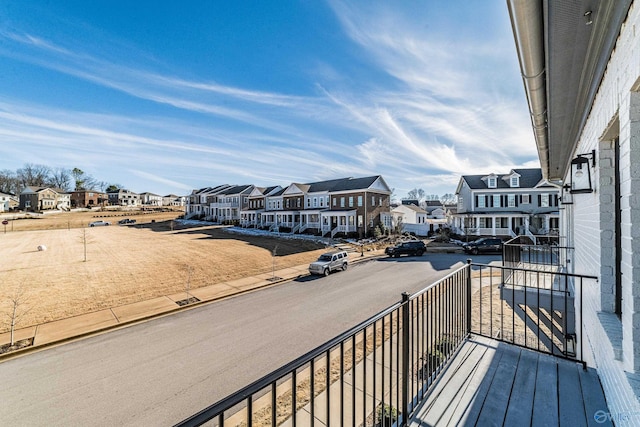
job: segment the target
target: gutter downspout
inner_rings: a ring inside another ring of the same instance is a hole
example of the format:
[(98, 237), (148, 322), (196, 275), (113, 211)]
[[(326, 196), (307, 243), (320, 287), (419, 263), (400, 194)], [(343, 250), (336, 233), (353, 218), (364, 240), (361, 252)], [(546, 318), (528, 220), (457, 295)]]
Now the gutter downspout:
[(540, 161), (541, 162), (543, 178), (548, 180), (549, 172), (549, 147), (547, 123), (547, 96), (545, 63), (543, 1), (525, 0), (507, 0), (507, 4), (511, 22), (523, 81)]

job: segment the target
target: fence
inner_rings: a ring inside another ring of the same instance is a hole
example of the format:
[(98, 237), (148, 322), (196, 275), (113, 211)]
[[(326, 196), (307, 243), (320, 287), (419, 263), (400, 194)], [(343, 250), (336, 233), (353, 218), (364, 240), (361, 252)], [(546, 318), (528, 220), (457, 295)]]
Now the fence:
[(425, 394), (428, 388), (465, 338), (469, 327), (469, 298), (468, 289), (469, 267), (465, 266), (414, 295), (403, 294), (402, 301), (268, 375), (178, 424), (182, 426), (210, 425), (217, 426), (231, 425), (256, 426), (337, 425), (390, 426), (398, 421), (403, 421)]
[(582, 348), (582, 296), (584, 287), (592, 284), (598, 278), (590, 276), (577, 275), (549, 269), (549, 264), (543, 262), (542, 269), (528, 269), (516, 267), (471, 264), (475, 269), (472, 280), (477, 290), (473, 295), (472, 306), (472, 323), (471, 332), (563, 358), (567, 358), (584, 363)]
[[(469, 263), (416, 294), (403, 294), (400, 302), (248, 386), (181, 422), (177, 426), (196, 426), (204, 424), (215, 426), (340, 426), (345, 425), (369, 427), (406, 425), (409, 415), (426, 396), (431, 386), (471, 332), (562, 357), (580, 359), (582, 353), (571, 348), (581, 336), (581, 330), (575, 331), (574, 301), (581, 307), (581, 296), (575, 300), (576, 289), (581, 290), (586, 276), (561, 274), (510, 267), (473, 264)], [(542, 283), (552, 284), (547, 290)]]

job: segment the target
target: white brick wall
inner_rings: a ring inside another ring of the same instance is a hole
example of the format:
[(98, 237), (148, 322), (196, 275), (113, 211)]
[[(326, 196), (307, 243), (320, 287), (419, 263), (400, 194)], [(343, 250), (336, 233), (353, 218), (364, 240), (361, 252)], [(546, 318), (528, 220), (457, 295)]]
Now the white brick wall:
[[(594, 172), (594, 193), (573, 195), (574, 204), (566, 206), (564, 226), (566, 234), (575, 250), (573, 269), (575, 273), (598, 276), (600, 280), (595, 284), (588, 284), (583, 295), (583, 323), (588, 364), (596, 364), (612, 415), (635, 413), (624, 425), (639, 425), (640, 407), (637, 394), (640, 375), (640, 92), (640, 33), (640, 5), (634, 4), (622, 29), (575, 154), (596, 150), (597, 166)], [(623, 316), (621, 320), (614, 314), (615, 264), (613, 169), (613, 153), (611, 141), (599, 141), (617, 118), (619, 128), (621, 181), (621, 228)]]

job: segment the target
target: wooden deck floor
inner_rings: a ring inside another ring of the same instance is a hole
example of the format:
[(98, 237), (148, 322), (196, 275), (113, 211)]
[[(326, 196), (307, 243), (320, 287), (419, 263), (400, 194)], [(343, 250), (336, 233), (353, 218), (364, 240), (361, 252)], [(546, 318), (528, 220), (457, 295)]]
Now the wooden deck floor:
[(531, 351), (483, 337), (472, 336), (463, 346), (434, 387), (427, 398), (416, 410), (409, 424), (413, 427), (442, 426), (599, 426), (613, 425), (610, 421), (596, 422), (594, 415), (599, 411), (608, 411), (601, 385), (595, 370), (591, 369), (583, 370), (582, 365), (570, 361)]

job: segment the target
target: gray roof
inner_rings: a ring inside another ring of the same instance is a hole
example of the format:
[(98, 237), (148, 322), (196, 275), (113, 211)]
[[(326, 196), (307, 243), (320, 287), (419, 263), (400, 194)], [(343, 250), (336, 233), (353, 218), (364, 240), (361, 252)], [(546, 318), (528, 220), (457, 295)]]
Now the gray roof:
[(350, 177), (305, 184), (302, 184), (308, 186), (308, 192), (321, 192), (325, 191), (330, 192), (345, 191), (360, 190), (368, 188), (377, 180), (380, 178), (380, 175), (357, 178)]
[[(515, 169), (511, 170), (520, 176), (519, 188), (534, 188), (542, 179), (542, 170), (539, 168), (533, 168), (531, 169)], [(490, 189), (487, 185), (487, 180), (481, 179), (490, 175), (489, 173), (484, 175), (464, 175), (462, 178), (471, 189)], [(508, 173), (506, 174), (496, 174), (497, 178), (497, 188), (502, 189), (511, 188), (508, 182), (502, 179), (506, 176), (512, 175)]]
[(250, 193), (254, 187), (253, 185), (236, 185), (221, 192), (221, 194), (226, 195), (241, 194), (247, 191), (247, 189)]

